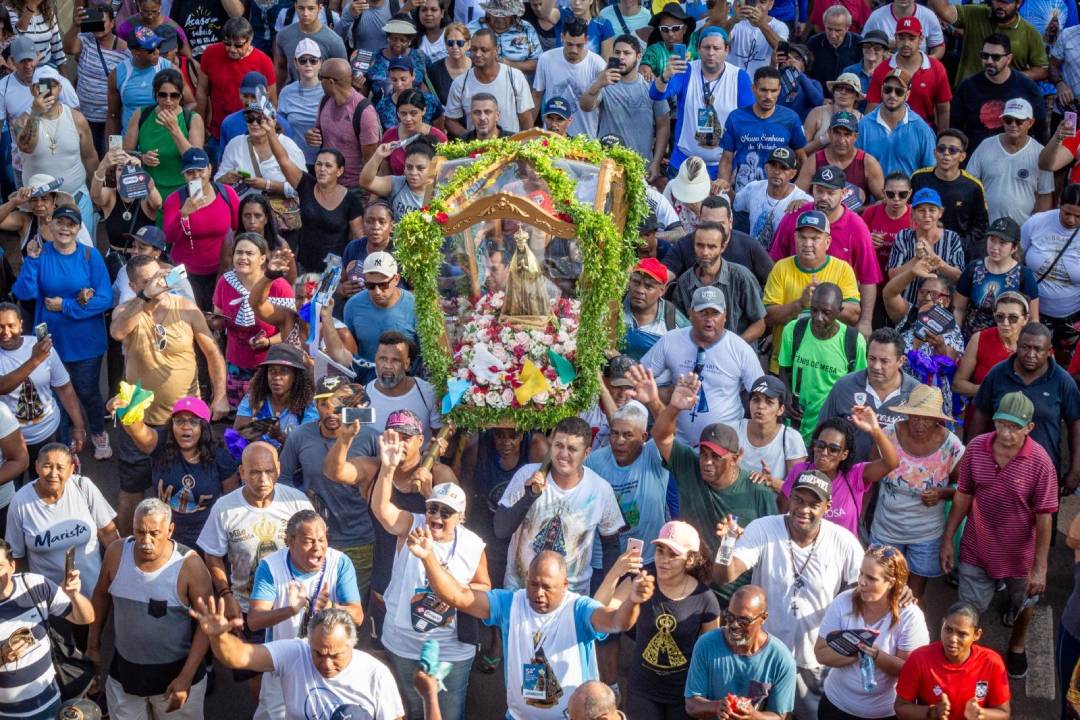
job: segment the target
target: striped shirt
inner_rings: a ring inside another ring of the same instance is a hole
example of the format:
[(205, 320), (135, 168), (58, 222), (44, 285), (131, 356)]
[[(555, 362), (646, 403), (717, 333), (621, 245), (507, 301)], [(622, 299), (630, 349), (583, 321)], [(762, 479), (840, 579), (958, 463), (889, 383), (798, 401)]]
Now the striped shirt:
[(34, 716), (59, 699), (59, 689), (56, 683), (46, 625), (41, 613), (47, 607), (47, 612), (54, 617), (64, 617), (71, 605), (69, 598), (55, 583), (40, 575), (32, 573), (19, 573), (13, 577), (14, 592), (7, 599), (0, 601), (0, 639), (6, 640), (22, 628), (31, 628), (35, 643), (13, 663), (0, 663), (0, 718), (14, 718)]
[(89, 122), (106, 122), (107, 113), (108, 81), (109, 73), (125, 60), (131, 57), (130, 51), (113, 49), (101, 47), (92, 33), (81, 33), (79, 37), (81, 44), (81, 51), (78, 57), (76, 90), (80, 101), (80, 109)]
[(39, 64), (52, 66), (58, 68), (62, 67), (66, 59), (62, 44), (61, 33), (55, 15), (50, 24), (40, 13), (33, 15), (25, 31), (17, 31), (20, 16), (18, 12), (9, 8), (8, 11), (11, 24), (18, 35), (26, 35), (33, 41), (39, 57)]
[(1028, 435), (1016, 456), (1002, 468), (994, 461), (992, 445), (996, 432), (979, 435), (969, 442), (959, 467), (957, 490), (973, 497), (960, 547), (960, 561), (982, 567), (992, 579), (1026, 578), (1034, 563), (1036, 515), (1056, 512), (1058, 508), (1057, 475), (1053, 464), (1045, 450)]

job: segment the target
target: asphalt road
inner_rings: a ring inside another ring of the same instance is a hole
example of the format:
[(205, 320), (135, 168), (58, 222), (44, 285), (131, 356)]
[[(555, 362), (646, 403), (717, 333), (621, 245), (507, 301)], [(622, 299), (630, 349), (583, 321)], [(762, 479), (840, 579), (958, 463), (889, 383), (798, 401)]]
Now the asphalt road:
[[(1072, 588), (1073, 552), (1064, 547), (1064, 534), (1072, 517), (1080, 510), (1080, 497), (1073, 496), (1063, 502), (1055, 545), (1051, 549), (1046, 597), (1030, 627), (1028, 641), (1029, 674), (1025, 679), (1011, 681), (1013, 718), (1020, 720), (1051, 720), (1059, 716), (1060, 690), (1057, 686), (1054, 662), (1054, 650), (1060, 613)], [(245, 688), (233, 684), (230, 671), (219, 666), (215, 691), (206, 700), (205, 717), (209, 719), (229, 718), (238, 720), (252, 717), (256, 704)], [(470, 720), (501, 720), (505, 712), (505, 691), (500, 667), (499, 672), (488, 676), (474, 670), (471, 680), (466, 716)], [(929, 583), (924, 605), (932, 640), (937, 638), (942, 613), (956, 598), (956, 589), (939, 580)], [(84, 471), (95, 482), (110, 501), (115, 503), (118, 488), (114, 461), (95, 462), (90, 452), (83, 452)], [(987, 613), (982, 643), (1003, 653), (1009, 631), (1000, 624), (1000, 608)], [(626, 638), (620, 655), (624, 671), (632, 656), (632, 645)], [(630, 718), (630, 720), (653, 720), (648, 718)]]

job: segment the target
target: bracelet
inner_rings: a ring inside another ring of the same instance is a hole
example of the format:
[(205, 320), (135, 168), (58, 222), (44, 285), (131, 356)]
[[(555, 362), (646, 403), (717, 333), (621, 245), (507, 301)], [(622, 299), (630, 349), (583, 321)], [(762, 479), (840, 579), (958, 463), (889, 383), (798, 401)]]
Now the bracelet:
[(93, 178), (99, 182), (104, 182), (106, 178), (104, 177), (106, 176), (99, 176), (98, 174), (94, 173)]
[(218, 592), (219, 597), (223, 598), (229, 595), (231, 595), (234, 593), (230, 587), (226, 587), (226, 588)]

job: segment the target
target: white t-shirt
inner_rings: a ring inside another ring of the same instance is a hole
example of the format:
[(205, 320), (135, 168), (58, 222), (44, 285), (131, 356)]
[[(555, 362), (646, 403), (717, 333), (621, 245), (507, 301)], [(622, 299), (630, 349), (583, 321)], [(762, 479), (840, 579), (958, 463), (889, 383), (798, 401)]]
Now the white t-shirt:
[(1010, 217), (1019, 224), (1026, 222), (1034, 210), (1037, 194), (1051, 193), (1054, 189), (1054, 178), (1051, 172), (1039, 169), (1038, 158), (1044, 146), (1031, 137), (1023, 148), (1014, 153), (1007, 152), (1000, 141), (1001, 135), (994, 135), (981, 142), (969, 160), (966, 171), (983, 183), (990, 222), (1000, 217)]
[(489, 93), (495, 97), (500, 114), (499, 126), (510, 135), (521, 130), (517, 114), (534, 108), (534, 103), (526, 76), (519, 70), (500, 64), (496, 78), (490, 83), (486, 84), (479, 81), (473, 69), (468, 70), (454, 80), (449, 91), (445, 111), (446, 116), (450, 118), (462, 118), (467, 130), (473, 130), (470, 109), (471, 98), (478, 93)]
[[(852, 603), (853, 589), (840, 594), (829, 606), (822, 621), (819, 633), (823, 637), (836, 630), (856, 630), (866, 628), (876, 630), (880, 633), (873, 646), (890, 655), (903, 651), (909, 652), (930, 642), (924, 614), (917, 604), (913, 603), (901, 609), (898, 623), (894, 624), (891, 613), (886, 613), (877, 623), (869, 624), (854, 614)], [(829, 700), (844, 713), (861, 717), (878, 718), (892, 716), (896, 695), (896, 678), (883, 672), (880, 667), (875, 666), (876, 689), (868, 692), (864, 690), (858, 663), (839, 668), (832, 668), (826, 676), (824, 687)]]
[[(13, 72), (0, 80), (0, 121), (17, 118), (30, 110), (33, 101), (33, 97), (30, 92), (29, 85), (24, 85)], [(60, 90), (59, 101), (64, 105), (76, 109), (80, 107), (79, 99), (72, 85), (62, 73), (60, 79)]]
[[(747, 20), (743, 19), (738, 22), (732, 27), (730, 35), (730, 49), (727, 59), (730, 63), (745, 70), (752, 79), (757, 69), (770, 64), (772, 59), (773, 49), (762, 31)], [(783, 22), (775, 18), (769, 17), (769, 28), (778, 36), (781, 41), (787, 41), (789, 36), (788, 26)]]
[[(857, 582), (864, 551), (856, 537), (844, 527), (822, 519), (816, 541), (803, 549), (791, 541), (785, 522), (786, 515), (774, 515), (756, 519), (749, 524), (735, 545), (734, 556), (752, 570), (752, 583), (763, 587), (769, 599), (769, 615), (763, 628), (792, 649), (797, 666), (801, 668), (816, 668), (820, 666), (814, 653), (819, 627), (828, 607), (843, 587)], [(795, 567), (800, 569), (802, 587), (796, 591)]]
[(772, 476), (783, 479), (787, 477), (787, 462), (794, 459), (806, 457), (808, 452), (800, 431), (782, 424), (779, 431), (770, 442), (761, 447), (754, 446), (749, 440), (747, 434), (748, 419), (741, 419), (734, 427), (738, 434), (740, 444), (743, 454), (740, 466), (750, 472), (761, 472), (763, 460)]
[[(748, 392), (761, 373), (761, 365), (753, 348), (734, 332), (725, 331), (720, 340), (704, 350), (704, 361), (701, 374), (702, 388), (697, 406), (690, 411), (680, 413), (677, 419), (677, 439), (688, 445), (696, 446), (702, 429), (708, 425), (719, 422), (734, 425), (745, 415), (740, 396), (740, 386)], [(652, 370), (660, 385), (672, 385), (679, 376), (694, 371), (698, 349), (691, 337), (691, 327), (672, 330), (664, 334), (642, 358), (641, 364)]]
[(681, 219), (671, 203), (664, 194), (651, 185), (646, 184), (646, 192), (645, 201), (657, 218), (660, 230), (667, 230), (672, 229), (676, 226), (681, 224)]
[[(625, 523), (612, 486), (589, 468), (582, 467), (582, 480), (570, 490), (564, 490), (557, 486), (549, 472), (544, 490), (531, 506), (525, 518), (510, 540), (504, 588), (512, 590), (522, 588), (532, 559), (542, 550), (554, 550), (565, 556), (570, 590), (587, 595), (592, 574), (591, 555), (596, 531), (605, 536), (616, 535)], [(499, 502), (500, 506), (513, 507), (527, 491), (525, 485), (529, 477), (540, 468), (537, 462), (520, 467), (507, 486)]]
[(375, 408), (375, 426), (382, 429), (390, 413), (402, 409), (407, 409), (415, 413), (423, 425), (425, 440), (425, 444), (431, 439), (433, 430), (442, 428), (442, 419), (437, 394), (429, 382), (419, 378), (414, 378), (415, 384), (405, 396), (388, 396), (378, 390), (376, 381), (371, 380), (365, 388), (369, 398), (371, 407)]
[[(42, 442), (53, 434), (59, 425), (60, 417), (52, 389), (70, 384), (70, 377), (55, 348), (50, 349), (49, 357), (35, 368), (19, 388), (0, 397), (0, 401), (14, 414), (22, 429), (24, 438), (28, 445)], [(37, 341), (34, 336), (24, 336), (20, 347), (14, 350), (0, 350), (0, 374), (9, 374), (28, 360)]]
[(425, 34), (421, 36), (420, 52), (425, 56), (428, 63), (432, 64), (448, 56), (444, 35), (440, 34), (436, 42), (432, 43)]
[(572, 113), (572, 120), (567, 132), (570, 136), (585, 134), (593, 138), (597, 137), (599, 121), (599, 107), (585, 113), (579, 106), (579, 99), (595, 80), (599, 73), (606, 69), (606, 61), (600, 56), (590, 51), (579, 63), (571, 64), (565, 59), (562, 48), (554, 48), (542, 53), (538, 61), (532, 87), (544, 97), (540, 108), (549, 98), (558, 96), (566, 100)]
[(260, 560), (285, 546), (285, 529), (288, 519), (299, 510), (314, 509), (306, 496), (297, 489), (277, 483), (271, 503), (266, 508), (254, 508), (243, 496), (243, 486), (219, 498), (211, 508), (197, 542), (205, 553), (219, 557), (228, 556), (232, 590), (242, 610), (247, 613), (254, 574)]
[(336, 709), (344, 705), (357, 705), (377, 720), (395, 720), (405, 714), (396, 684), (389, 669), (369, 654), (354, 649), (348, 666), (331, 679), (320, 674), (312, 661), (310, 646), (306, 640), (290, 639), (270, 642), (263, 645), (269, 652), (275, 668), (274, 673), (280, 680), (284, 695), (287, 720), (329, 720)]
[[(1080, 310), (1080, 292), (1076, 289), (1080, 282), (1080, 241), (1069, 242), (1074, 230), (1065, 228), (1060, 221), (1059, 209), (1034, 214), (1021, 226), (1021, 250), (1025, 265), (1034, 273), (1037, 279), (1047, 275), (1039, 283), (1040, 314), (1058, 318), (1065, 318)], [(1055, 264), (1055, 259), (1066, 244), (1070, 244)]]
[[(15, 432), (21, 430), (19, 424), (12, 413), (5, 404), (0, 404), (0, 438), (6, 437)], [(14, 479), (0, 486), (0, 508), (6, 507), (10, 502), (16, 491)], [(0, 452), (0, 464), (4, 460), (2, 452)]]
[[(214, 180), (218, 180), (227, 173), (239, 170), (247, 172), (253, 177), (260, 177), (269, 181), (285, 183), (287, 193), (295, 194), (295, 188), (288, 184), (277, 160), (271, 153), (268, 158), (259, 160), (259, 167), (257, 173), (252, 162), (252, 152), (249, 147), (247, 134), (234, 137), (225, 147)], [(307, 163), (304, 153), (292, 138), (279, 133), (278, 139), (292, 163), (300, 168), (305, 168)]]
[[(920, 50), (925, 54), (931, 48), (943, 45), (945, 41), (940, 23), (935, 13), (928, 7), (921, 5), (916, 5), (914, 14), (921, 24), (922, 32)], [(888, 3), (872, 12), (863, 27), (863, 35), (872, 30), (879, 30), (885, 33), (888, 38), (893, 42), (896, 32), (897, 20), (892, 10), (892, 4)]]
[(59, 585), (64, 581), (65, 555), (68, 548), (76, 547), (75, 560), (84, 588), (94, 588), (101, 566), (97, 531), (109, 525), (117, 514), (93, 482), (84, 476), (73, 474), (67, 481), (62, 496), (53, 504), (44, 503), (35, 489), (36, 481), (25, 485), (17, 491), (9, 506), (5, 539), (11, 545), (14, 558), (27, 558), (30, 571), (44, 576)]
[(790, 183), (791, 192), (785, 197), (780, 199), (771, 198), (767, 192), (768, 180), (757, 180), (746, 184), (736, 194), (733, 205), (733, 212), (747, 212), (749, 217), (749, 235), (767, 248), (771, 245), (775, 232), (787, 209), (794, 202), (811, 202), (813, 198), (795, 185)]

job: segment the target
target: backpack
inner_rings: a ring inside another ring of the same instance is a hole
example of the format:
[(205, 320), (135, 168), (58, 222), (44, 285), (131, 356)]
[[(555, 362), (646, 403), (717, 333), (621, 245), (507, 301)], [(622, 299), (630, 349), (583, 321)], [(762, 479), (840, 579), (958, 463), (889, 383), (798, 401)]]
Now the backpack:
[[(145, 106), (147, 107), (140, 108), (139, 130), (141, 131), (146, 122), (150, 119), (152, 112), (156, 109), (157, 105)], [(192, 113), (190, 109), (184, 108), (182, 112), (185, 124), (190, 130)]]
[[(215, 181), (211, 181), (216, 192), (223, 200), (227, 206), (231, 218), (233, 210), (232, 204), (227, 192), (225, 192), (223, 185)], [(188, 186), (185, 184), (178, 191), (180, 194), (179, 199), (181, 207), (185, 203), (189, 196)]]
[[(352, 118), (352, 124), (353, 132), (357, 139), (358, 145), (361, 131), (362, 116), (367, 107), (372, 106), (372, 102), (367, 98), (363, 97), (354, 110)], [(316, 124), (318, 124), (318, 119), (327, 103), (331, 100), (331, 95), (324, 95), (319, 103), (316, 115)]]
[[(844, 353), (847, 360), (847, 374), (854, 371), (857, 358), (857, 350), (858, 332), (856, 328), (844, 324)], [(798, 349), (808, 330), (810, 318), (802, 317), (797, 320), (794, 328), (792, 342), (792, 358), (796, 357)], [(792, 393), (798, 397), (801, 381), (801, 367), (795, 371), (793, 382)]]

